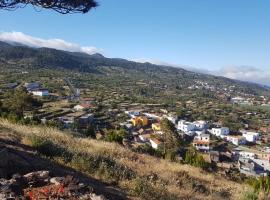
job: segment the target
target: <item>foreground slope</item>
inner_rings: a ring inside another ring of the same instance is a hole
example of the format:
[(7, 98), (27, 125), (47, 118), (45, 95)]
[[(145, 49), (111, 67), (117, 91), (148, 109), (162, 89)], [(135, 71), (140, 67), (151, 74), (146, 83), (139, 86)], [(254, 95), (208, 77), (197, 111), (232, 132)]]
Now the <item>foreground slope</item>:
[[(210, 174), (193, 167), (170, 162), (142, 154), (135, 153), (117, 144), (83, 138), (53, 129), (41, 126), (28, 126), (13, 124), (4, 120), (0, 120), (0, 133), (1, 139), (16, 138), (17, 141), (38, 150), (40, 156), (46, 156), (52, 162), (63, 166), (68, 167), (103, 182), (119, 187), (128, 196), (124, 198), (137, 199), (231, 199), (241, 199), (244, 193), (249, 189), (247, 185), (242, 185), (225, 179), (215, 174)], [(104, 186), (104, 194), (109, 194)]]

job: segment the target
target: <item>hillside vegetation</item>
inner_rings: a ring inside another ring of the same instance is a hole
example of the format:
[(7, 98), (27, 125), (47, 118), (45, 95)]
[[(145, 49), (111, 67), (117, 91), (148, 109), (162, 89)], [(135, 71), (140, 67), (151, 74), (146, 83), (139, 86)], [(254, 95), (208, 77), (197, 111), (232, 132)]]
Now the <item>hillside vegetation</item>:
[[(35, 73), (39, 70), (61, 70), (63, 76), (63, 69), (75, 71), (78, 73), (88, 73), (96, 75), (107, 76), (118, 75), (110, 78), (117, 80), (119, 75), (126, 80), (134, 80), (138, 81), (145, 80), (152, 80), (151, 84), (156, 83), (155, 88), (163, 84), (174, 89), (176, 91), (189, 87), (196, 83), (196, 81), (205, 82), (218, 88), (224, 88), (234, 85), (237, 92), (244, 92), (249, 94), (270, 95), (269, 88), (266, 88), (257, 84), (244, 82), (233, 80), (227, 78), (210, 75), (197, 73), (185, 70), (185, 69), (148, 63), (140, 63), (118, 58), (107, 58), (100, 54), (96, 54), (90, 55), (83, 53), (62, 51), (60, 50), (45, 48), (33, 48), (20, 45), (18, 46), (0, 42), (0, 62), (3, 68), (3, 72), (10, 70), (9, 73), (12, 73), (24, 70), (31, 71), (31, 74)], [(73, 76), (71, 74), (69, 72), (69, 76)]]
[(77, 136), (70, 133), (62, 132), (55, 129), (42, 126), (29, 126), (14, 124), (2, 119), (0, 122), (0, 138), (15, 138), (19, 142), (37, 150), (38, 154), (42, 157), (45, 157), (56, 163), (69, 167), (82, 172), (89, 176), (118, 187), (131, 199), (227, 199), (242, 199), (244, 194), (251, 189), (246, 185), (233, 182), (215, 174), (211, 174), (194, 167), (171, 162), (146, 155), (136, 153), (117, 144), (83, 138)]

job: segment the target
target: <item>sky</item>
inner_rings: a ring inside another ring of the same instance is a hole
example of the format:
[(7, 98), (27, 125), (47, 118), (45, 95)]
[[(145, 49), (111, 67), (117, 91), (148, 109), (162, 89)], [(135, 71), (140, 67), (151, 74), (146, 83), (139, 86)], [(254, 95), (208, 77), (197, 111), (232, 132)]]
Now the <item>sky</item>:
[(62, 15), (53, 11), (42, 9), (35, 9), (31, 6), (13, 11), (0, 10), (0, 40), (21, 42), (31, 46), (43, 46), (73, 51), (85, 52), (89, 54), (99, 52), (108, 57), (118, 57), (143, 62), (148, 61), (158, 64), (165, 64), (184, 67), (196, 71), (225, 76), (231, 78), (260, 83), (270, 85), (270, 0), (172, 0), (168, 1), (160, 0), (97, 0), (100, 6), (86, 14), (80, 14)]

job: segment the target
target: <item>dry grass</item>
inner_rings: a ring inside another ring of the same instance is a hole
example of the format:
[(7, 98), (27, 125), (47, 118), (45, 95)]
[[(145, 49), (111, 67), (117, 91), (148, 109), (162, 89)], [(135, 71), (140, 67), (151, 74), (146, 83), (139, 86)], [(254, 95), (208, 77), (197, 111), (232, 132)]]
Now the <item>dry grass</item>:
[[(140, 177), (143, 181), (145, 177), (151, 177), (145, 180), (156, 187), (168, 192), (168, 193), (178, 197), (175, 199), (241, 199), (244, 193), (251, 189), (246, 185), (233, 182), (214, 174), (207, 173), (197, 168), (192, 167), (188, 165), (182, 165), (177, 163), (173, 163), (146, 155), (135, 153), (117, 144), (82, 138), (51, 128), (40, 126), (28, 126), (13, 124), (5, 120), (0, 120), (0, 127), (3, 127), (9, 130), (9, 133), (21, 138), (25, 143), (29, 144), (27, 138), (35, 136), (48, 140), (59, 146), (63, 147), (74, 154), (93, 155), (101, 155), (111, 158), (120, 165), (129, 168), (136, 174), (136, 178)], [(124, 189), (128, 191), (133, 191), (134, 187), (134, 177), (133, 179), (119, 180), (117, 184)], [(155, 180), (150, 179), (152, 176), (156, 177)], [(96, 178), (100, 178), (98, 175)], [(95, 174), (90, 175), (95, 176)]]

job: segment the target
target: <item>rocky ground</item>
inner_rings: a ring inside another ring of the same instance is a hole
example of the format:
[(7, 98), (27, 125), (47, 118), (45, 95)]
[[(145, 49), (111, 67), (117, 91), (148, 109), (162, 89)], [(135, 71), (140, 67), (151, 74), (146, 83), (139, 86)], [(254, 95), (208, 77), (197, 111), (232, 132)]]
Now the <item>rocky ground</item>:
[(127, 199), (126, 195), (120, 190), (114, 186), (108, 185), (93, 178), (85, 175), (72, 169), (59, 165), (47, 159), (42, 158), (31, 148), (22, 144), (14, 138), (0, 135), (0, 200), (23, 199), (35, 200), (40, 199), (87, 199), (91, 200), (112, 199)]
[(0, 199), (17, 199), (26, 200), (48, 199), (53, 200), (64, 199), (77, 200), (75, 199), (88, 200), (105, 200), (106, 198), (102, 195), (97, 195), (93, 192), (93, 188), (84, 184), (80, 182), (72, 176), (60, 177), (50, 177), (49, 171), (37, 171), (22, 175), (18, 174), (14, 174), (11, 179), (0, 179)]

